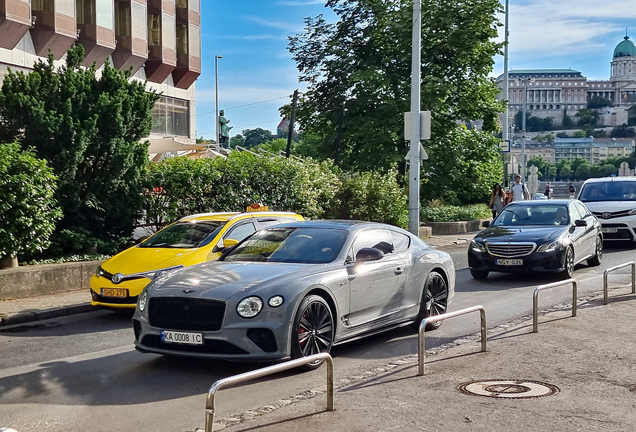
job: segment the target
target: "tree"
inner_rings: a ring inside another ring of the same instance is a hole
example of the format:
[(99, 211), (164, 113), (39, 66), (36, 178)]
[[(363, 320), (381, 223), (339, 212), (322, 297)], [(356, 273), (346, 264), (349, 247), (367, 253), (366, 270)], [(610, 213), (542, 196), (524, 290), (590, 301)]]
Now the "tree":
[(561, 180), (568, 180), (570, 177), (572, 173), (570, 166), (566, 165), (559, 169), (559, 176)]
[(562, 125), (564, 129), (568, 129), (572, 128), (573, 125), (574, 127), (574, 123), (570, 116), (566, 114), (568, 113), (566, 111), (564, 108), (564, 113), (562, 123)]
[(271, 131), (265, 129), (259, 128), (253, 129), (248, 129), (241, 131), (244, 138), (244, 142), (243, 146), (249, 149), (260, 144), (267, 142), (272, 140), (272, 135)]
[(593, 129), (596, 125), (600, 114), (597, 110), (589, 109), (580, 109), (574, 116), (579, 118), (578, 125), (584, 129)]
[(583, 130), (575, 130), (572, 136), (576, 138), (583, 138), (587, 136), (586, 132)]
[(555, 180), (557, 175), (557, 169), (556, 165), (551, 165), (548, 169), (547, 176), (546, 176), (548, 180)]
[[(261, 149), (271, 153), (278, 154), (281, 150), (286, 152), (287, 144), (287, 138), (277, 138), (265, 143), (254, 146), (253, 150)], [(292, 148), (293, 150), (294, 143), (292, 143)]]
[(631, 138), (636, 136), (636, 134), (635, 130), (624, 125), (613, 128), (610, 133), (610, 136), (614, 138)]
[(240, 134), (238, 134), (236, 135), (230, 139), (230, 148), (236, 148), (237, 144), (239, 146), (243, 146), (244, 144), (244, 137)]
[[(330, 0), (326, 5), (332, 8), (340, 21), (330, 24), (321, 16), (305, 19), (305, 31), (290, 39), (289, 49), (300, 73), (300, 81), (310, 84), (299, 103), (298, 119), (303, 131), (304, 149), (310, 141), (316, 149), (312, 151), (322, 158), (334, 158), (336, 151), (335, 145), (340, 116), (343, 111), (340, 165), (346, 168), (369, 170), (387, 170), (396, 164), (403, 166), (408, 144), (404, 138), (403, 114), (410, 109), (412, 1), (400, 0), (390, 2)], [(491, 166), (492, 158), (497, 156), (496, 143), (475, 133), (476, 142), (461, 141), (457, 147), (467, 149), (464, 153), (454, 151), (456, 144), (449, 137), (461, 140), (466, 135), (456, 123), (483, 119), (486, 134), (498, 128), (498, 113), (505, 110), (503, 103), (496, 100), (498, 90), (494, 82), (488, 75), (492, 70), (494, 54), (499, 53), (502, 45), (495, 40), (498, 22), (494, 15), (501, 10), (497, 0), (469, 0), (459, 3), (431, 0), (423, 10), (422, 23), (422, 108), (432, 112), (432, 139), (424, 144), (431, 159), (425, 165), (428, 178), (456, 177), (457, 167), (445, 159), (445, 153), (454, 154), (459, 166), (474, 164), (467, 160), (466, 153), (480, 152), (482, 145), (494, 146), (484, 152), (488, 154), (484, 166)], [(462, 182), (449, 185), (461, 191), (466, 183)], [(474, 186), (482, 190), (482, 184)]]
[(53, 196), (56, 188), (56, 178), (52, 170), (44, 160), (36, 158), (32, 150), (22, 151), (18, 143), (0, 144), (0, 267), (2, 267), (2, 259), (14, 261), (20, 253), (40, 251), (49, 245), (49, 238), (62, 214)]
[(47, 160), (60, 181), (55, 196), (63, 211), (63, 218), (57, 226), (58, 231), (71, 230), (99, 239), (112, 240), (131, 235), (134, 223), (142, 209), (141, 180), (148, 158), (148, 142), (139, 142), (150, 133), (152, 125), (151, 108), (160, 95), (147, 92), (143, 82), (131, 81), (129, 71), (119, 71), (106, 63), (99, 79), (94, 68), (79, 67), (84, 55), (84, 48), (78, 44), (67, 52), (66, 65), (56, 68), (51, 54), (47, 62), (37, 61), (32, 72), (28, 73), (10, 71), (5, 77), (0, 92), (0, 140), (11, 141), (19, 138), (23, 148), (33, 148), (37, 157)]
[(592, 98), (591, 98), (589, 102), (588, 103), (588, 109), (597, 109), (605, 107), (612, 107), (613, 105), (612, 101), (601, 96), (596, 96)]

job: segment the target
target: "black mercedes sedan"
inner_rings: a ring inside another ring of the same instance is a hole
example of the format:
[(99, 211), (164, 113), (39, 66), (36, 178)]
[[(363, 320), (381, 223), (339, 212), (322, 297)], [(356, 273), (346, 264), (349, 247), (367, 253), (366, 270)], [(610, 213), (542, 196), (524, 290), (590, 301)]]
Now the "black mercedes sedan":
[(476, 279), (485, 279), (491, 271), (516, 273), (514, 272), (550, 271), (559, 273), (562, 278), (571, 278), (576, 264), (586, 260), (589, 265), (596, 266), (601, 264), (603, 241), (600, 223), (584, 204), (577, 200), (542, 200), (540, 201), (519, 201), (508, 204), (492, 222), (483, 222), (486, 229), (477, 234), (470, 244), (468, 251), (468, 262), (471, 274)]

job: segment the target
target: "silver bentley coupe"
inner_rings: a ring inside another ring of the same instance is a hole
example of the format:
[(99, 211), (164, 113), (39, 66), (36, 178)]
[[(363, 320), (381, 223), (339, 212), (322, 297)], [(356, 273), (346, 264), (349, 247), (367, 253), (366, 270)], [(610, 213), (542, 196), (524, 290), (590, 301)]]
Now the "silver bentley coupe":
[[(136, 349), (142, 352), (214, 358), (239, 361), (254, 360), (270, 361), (300, 357), (330, 350), (332, 346), (358, 337), (412, 323), (418, 325), (423, 318), (444, 313), (454, 295), (455, 269), (449, 254), (429, 247), (426, 243), (406, 231), (390, 225), (357, 221), (327, 220), (286, 224), (261, 230), (226, 251), (220, 259), (161, 274), (141, 292), (133, 319)], [(429, 329), (438, 328), (442, 322), (429, 323)]]

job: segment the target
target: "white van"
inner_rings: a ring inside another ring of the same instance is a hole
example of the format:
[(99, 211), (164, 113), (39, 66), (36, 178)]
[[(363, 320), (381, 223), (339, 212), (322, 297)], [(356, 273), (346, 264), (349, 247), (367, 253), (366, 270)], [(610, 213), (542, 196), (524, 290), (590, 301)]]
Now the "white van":
[(588, 179), (581, 187), (578, 197), (593, 213), (601, 223), (604, 241), (636, 241), (636, 177), (607, 177)]

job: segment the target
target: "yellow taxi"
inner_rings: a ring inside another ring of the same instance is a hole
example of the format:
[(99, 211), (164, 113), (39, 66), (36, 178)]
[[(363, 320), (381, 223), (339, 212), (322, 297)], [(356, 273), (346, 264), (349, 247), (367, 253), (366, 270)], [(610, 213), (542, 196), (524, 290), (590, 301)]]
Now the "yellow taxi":
[(101, 264), (90, 281), (91, 305), (118, 308), (135, 308), (138, 297), (143, 289), (150, 281), (145, 275), (159, 271), (219, 259), (224, 248), (232, 246), (258, 230), (275, 225), (305, 220), (301, 215), (289, 212), (268, 211), (268, 207), (253, 203), (244, 213), (232, 212), (196, 214), (185, 217), (159, 231), (139, 244), (116, 255)]

